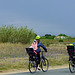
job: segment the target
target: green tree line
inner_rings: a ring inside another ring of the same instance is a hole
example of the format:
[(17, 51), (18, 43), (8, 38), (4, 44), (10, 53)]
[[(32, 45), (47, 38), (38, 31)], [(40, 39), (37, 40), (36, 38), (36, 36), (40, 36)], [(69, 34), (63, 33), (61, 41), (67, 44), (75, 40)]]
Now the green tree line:
[(14, 25), (8, 25), (10, 26), (3, 25), (5, 26), (0, 27), (0, 42), (6, 43), (4, 42), (16, 43), (20, 43), (18, 42), (27, 44), (28, 43), (34, 38), (35, 34), (32, 28), (30, 31), (27, 27), (28, 26), (22, 27), (22, 26), (19, 28), (12, 26)]

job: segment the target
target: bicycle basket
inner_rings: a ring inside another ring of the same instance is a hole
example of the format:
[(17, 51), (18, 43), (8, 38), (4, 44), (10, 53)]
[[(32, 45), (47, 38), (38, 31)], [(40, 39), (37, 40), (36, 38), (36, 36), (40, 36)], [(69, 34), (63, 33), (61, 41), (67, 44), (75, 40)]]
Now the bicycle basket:
[(27, 53), (29, 54), (34, 52), (33, 48), (26, 48)]
[(26, 52), (27, 52), (29, 56), (29, 60), (35, 61), (33, 60), (35, 60), (35, 56), (34, 58), (35, 54), (33, 48), (26, 48)]
[(73, 55), (74, 53), (74, 46), (67, 46), (67, 50), (69, 55)]

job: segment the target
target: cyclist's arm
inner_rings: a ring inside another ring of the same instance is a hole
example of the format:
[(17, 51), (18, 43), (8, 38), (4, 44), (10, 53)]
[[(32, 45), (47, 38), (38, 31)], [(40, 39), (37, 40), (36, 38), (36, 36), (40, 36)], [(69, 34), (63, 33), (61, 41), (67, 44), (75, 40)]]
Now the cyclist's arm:
[(40, 46), (46, 51), (44, 52), (47, 52), (47, 48), (40, 42)]

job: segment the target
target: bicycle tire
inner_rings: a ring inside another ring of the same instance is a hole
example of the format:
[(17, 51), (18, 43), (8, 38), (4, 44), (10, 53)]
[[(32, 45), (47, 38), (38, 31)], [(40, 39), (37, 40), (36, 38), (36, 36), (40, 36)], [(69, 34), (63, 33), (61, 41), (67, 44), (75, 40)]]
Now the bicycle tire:
[(43, 60), (42, 58), (41, 64), (41, 68), (43, 72), (47, 72), (47, 71), (49, 67), (49, 63), (47, 59), (45, 57)]
[(34, 61), (29, 61), (29, 70), (31, 73), (35, 73), (37, 69), (36, 62)]
[(74, 73), (75, 71), (75, 64), (74, 66), (73, 61), (70, 60), (69, 63), (69, 69), (71, 73)]

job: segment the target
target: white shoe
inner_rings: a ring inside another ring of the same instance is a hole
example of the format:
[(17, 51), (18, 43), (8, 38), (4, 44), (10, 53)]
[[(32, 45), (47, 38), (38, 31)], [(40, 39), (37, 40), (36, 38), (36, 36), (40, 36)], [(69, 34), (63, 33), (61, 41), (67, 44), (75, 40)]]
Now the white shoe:
[(40, 66), (39, 68), (38, 66), (38, 70), (41, 70)]

